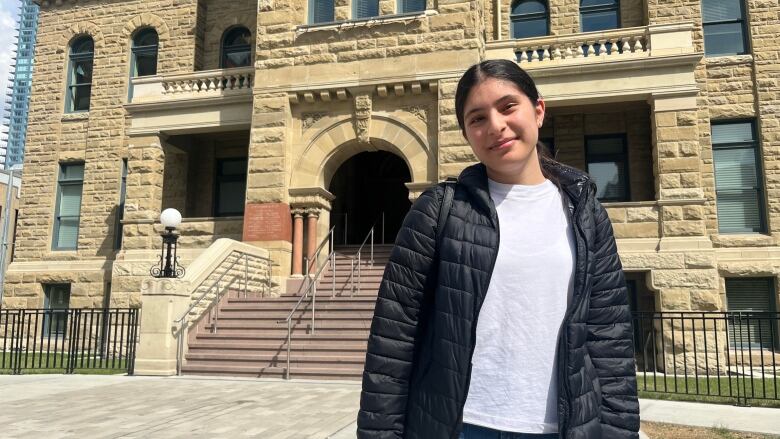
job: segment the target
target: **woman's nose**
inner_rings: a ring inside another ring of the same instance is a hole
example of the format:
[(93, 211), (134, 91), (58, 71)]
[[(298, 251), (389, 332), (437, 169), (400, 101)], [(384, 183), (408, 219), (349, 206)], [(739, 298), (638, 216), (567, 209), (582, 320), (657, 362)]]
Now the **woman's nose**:
[(499, 134), (506, 128), (506, 124), (503, 118), (499, 115), (493, 115), (489, 117), (488, 126), (489, 134), (494, 135)]

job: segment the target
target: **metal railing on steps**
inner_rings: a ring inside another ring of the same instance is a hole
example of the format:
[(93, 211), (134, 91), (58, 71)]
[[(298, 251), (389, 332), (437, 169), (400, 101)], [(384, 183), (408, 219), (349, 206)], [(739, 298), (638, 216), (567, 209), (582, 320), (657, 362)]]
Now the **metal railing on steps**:
[[(271, 276), (270, 259), (250, 254), (240, 250), (233, 250), (215, 269), (213, 273), (218, 273), (223, 263), (231, 259), (234, 254), (238, 255), (219, 275), (215, 281), (205, 289), (195, 302), (191, 303), (187, 309), (173, 324), (178, 325), (177, 338), (177, 375), (181, 375), (181, 368), (183, 361), (184, 337), (187, 327), (189, 314), (204, 301), (208, 301), (209, 294), (214, 291), (213, 297), (211, 297), (208, 306), (208, 317), (211, 321), (211, 332), (216, 334), (219, 315), (218, 304), (222, 296), (221, 292), (230, 292), (233, 285), (238, 281), (244, 281), (239, 284), (242, 289), (244, 298), (248, 296), (249, 282), (249, 258), (258, 259), (265, 263), (268, 271), (267, 276)], [(222, 284), (225, 276), (233, 272), (237, 264), (243, 261), (243, 267), (238, 267), (242, 276), (229, 278), (226, 284)], [(194, 291), (196, 291), (212, 277), (208, 276)], [(267, 292), (263, 290), (261, 294), (264, 298)]]
[[(287, 345), (286, 360), (285, 379), (290, 379), (290, 368), (292, 319), (301, 304), (311, 293), (311, 333), (315, 333), (315, 315), (317, 284), (325, 268), (330, 266), (331, 270), (332, 284), (332, 295), (335, 294), (335, 278), (336, 270), (334, 244), (334, 226), (330, 229), (328, 233), (311, 256), (311, 259), (304, 257), (304, 279), (307, 285), (303, 293), (285, 319), (277, 322), (287, 324)], [(320, 253), (325, 246), (325, 244), (329, 244), (329, 252), (327, 258), (327, 262), (320, 266), (312, 279), (310, 274), (310, 269), (317, 266), (317, 261)]]

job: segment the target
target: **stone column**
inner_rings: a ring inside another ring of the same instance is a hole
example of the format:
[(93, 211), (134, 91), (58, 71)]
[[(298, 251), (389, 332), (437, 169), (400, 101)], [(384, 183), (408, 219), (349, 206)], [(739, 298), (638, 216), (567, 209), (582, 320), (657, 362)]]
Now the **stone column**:
[[(657, 256), (662, 263), (651, 270), (651, 285), (657, 292), (661, 311), (714, 311), (723, 309), (719, 291), (720, 276), (716, 267), (715, 253), (705, 228), (705, 204), (709, 201), (705, 198), (702, 170), (706, 165), (703, 156), (708, 152), (702, 151), (696, 95), (660, 95), (650, 99), (656, 199), (660, 210), (660, 239)], [(668, 373), (683, 373), (687, 364), (687, 373), (693, 373), (693, 367), (699, 368), (699, 374), (704, 372), (705, 359), (701, 351), (694, 352), (695, 343), (703, 344), (703, 337), (707, 337), (707, 343), (713, 345), (718, 336), (720, 349), (724, 347), (722, 333), (711, 331), (705, 336), (699, 322), (700, 333), (698, 342), (691, 335), (691, 322), (687, 320), (685, 329), (682, 320), (673, 322), (655, 323), (656, 349), (659, 353), (658, 364)], [(723, 355), (713, 352), (709, 362), (714, 363), (715, 355)]]
[(309, 261), (309, 272), (311, 272), (312, 268), (317, 266), (312, 261), (315, 256), (314, 253), (316, 251), (317, 241), (317, 224), (319, 216), (319, 210), (315, 209), (306, 209), (306, 227), (307, 233), (306, 254)]
[(303, 215), (304, 211), (301, 209), (296, 209), (292, 211), (293, 217), (293, 238), (292, 261), (292, 273), (294, 276), (298, 276), (302, 275), (303, 241)]

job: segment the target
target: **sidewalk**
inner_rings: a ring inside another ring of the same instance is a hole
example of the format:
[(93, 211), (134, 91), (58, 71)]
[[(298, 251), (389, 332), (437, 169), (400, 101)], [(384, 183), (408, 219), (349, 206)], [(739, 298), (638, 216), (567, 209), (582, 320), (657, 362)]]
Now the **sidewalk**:
[[(16, 376), (0, 375), (0, 438), (229, 438), (256, 437), (266, 439), (355, 439), (355, 416), (359, 405), (360, 383), (352, 381), (328, 381), (191, 377), (143, 377), (80, 375), (28, 375)], [(753, 408), (654, 400), (641, 400), (641, 420), (775, 434), (780, 434), (780, 409)]]
[(693, 426), (704, 427), (720, 427), (730, 430), (780, 435), (780, 409), (757, 407), (739, 407), (731, 405), (709, 404), (644, 399), (640, 401), (640, 416), (643, 421), (658, 422)]

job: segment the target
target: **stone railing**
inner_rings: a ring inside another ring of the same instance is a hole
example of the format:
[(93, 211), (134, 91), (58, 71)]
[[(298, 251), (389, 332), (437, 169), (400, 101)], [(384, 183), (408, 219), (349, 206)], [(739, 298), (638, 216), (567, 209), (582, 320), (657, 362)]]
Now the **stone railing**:
[(689, 54), (694, 52), (692, 36), (693, 23), (682, 23), (670, 25), (654, 25), (597, 32), (582, 33), (562, 36), (553, 36), (499, 41), (488, 43), (486, 50), (488, 58), (509, 59), (517, 61), (522, 67), (527, 69), (608, 62), (649, 57)]
[(133, 78), (132, 83), (131, 103), (139, 103), (153, 101), (186, 98), (215, 97), (226, 96), (237, 94), (251, 95), (254, 79), (254, 67), (249, 67), (211, 70), (191, 73)]

